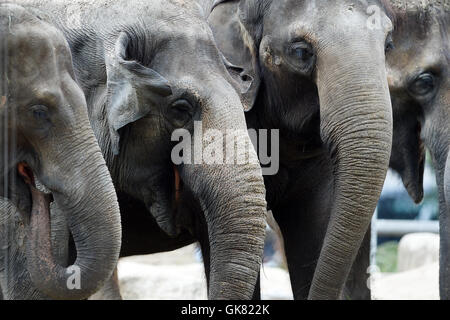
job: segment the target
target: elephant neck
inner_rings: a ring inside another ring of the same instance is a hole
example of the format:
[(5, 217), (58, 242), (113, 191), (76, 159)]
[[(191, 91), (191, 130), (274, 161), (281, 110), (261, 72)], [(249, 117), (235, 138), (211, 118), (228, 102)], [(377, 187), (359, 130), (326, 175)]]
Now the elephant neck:
[(263, 99), (263, 101), (255, 105), (253, 109), (246, 114), (247, 123), (249, 129), (254, 129), (258, 132), (259, 129), (275, 130), (279, 130), (280, 163), (289, 168), (301, 167), (303, 163), (323, 156), (326, 152), (320, 136), (319, 124), (315, 117), (308, 116), (306, 115), (297, 119), (294, 125), (291, 119), (280, 118), (279, 114), (274, 114), (273, 110), (277, 110), (277, 106), (269, 106), (264, 103), (269, 99)]
[(305, 161), (310, 161), (316, 159), (325, 155), (326, 151), (321, 141), (317, 141), (313, 138), (309, 139), (287, 137), (283, 137), (281, 133), (280, 142), (280, 162), (290, 167), (298, 167), (302, 165)]

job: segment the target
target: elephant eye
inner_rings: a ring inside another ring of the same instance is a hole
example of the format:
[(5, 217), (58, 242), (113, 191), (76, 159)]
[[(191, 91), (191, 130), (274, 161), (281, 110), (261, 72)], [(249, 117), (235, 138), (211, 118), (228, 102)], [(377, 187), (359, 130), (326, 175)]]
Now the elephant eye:
[(33, 116), (35, 119), (40, 121), (49, 119), (48, 109), (46, 106), (40, 105), (36, 105), (31, 108), (31, 109)]
[(299, 42), (294, 44), (293, 44), (290, 49), (292, 55), (301, 62), (307, 63), (313, 58), (314, 54), (311, 47), (308, 43), (304, 42)]
[(308, 42), (302, 40), (293, 43), (289, 45), (288, 49), (288, 53), (291, 62), (302, 74), (307, 75), (311, 74), (314, 67), (315, 61), (315, 53), (312, 47)]
[(193, 109), (194, 109), (191, 103), (184, 99), (180, 99), (171, 104), (170, 109), (169, 107), (170, 117), (171, 119), (173, 124), (177, 127), (181, 127), (185, 125), (191, 118), (193, 114)]
[(192, 110), (192, 106), (187, 100), (183, 99), (179, 100), (178, 100), (172, 104), (172, 108), (181, 113), (188, 112), (189, 112)]
[(392, 35), (392, 33), (389, 33), (386, 39), (385, 47), (385, 51), (386, 53), (391, 51), (396, 48), (395, 47)]
[(434, 91), (435, 85), (435, 77), (430, 73), (424, 73), (415, 78), (415, 79), (411, 84), (409, 88), (409, 89), (414, 95), (423, 96), (428, 94)]

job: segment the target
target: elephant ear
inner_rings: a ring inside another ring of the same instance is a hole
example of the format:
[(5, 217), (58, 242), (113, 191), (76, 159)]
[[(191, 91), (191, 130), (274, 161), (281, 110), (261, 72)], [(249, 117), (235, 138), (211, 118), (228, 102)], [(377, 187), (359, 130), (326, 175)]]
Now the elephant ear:
[(240, 20), (240, 4), (245, 1), (227, 0), (216, 0), (213, 5), (213, 9), (208, 20), (212, 30), (218, 47), (222, 54), (222, 59), (227, 70), (233, 80), (232, 85), (240, 95), (245, 111), (250, 111), (255, 103), (261, 82), (260, 78), (258, 62), (258, 52), (257, 47)]
[(130, 52), (129, 45), (132, 40), (127, 33), (122, 32), (117, 39), (114, 52), (106, 57), (107, 83), (107, 103), (106, 107), (113, 154), (118, 155), (120, 148), (119, 144), (120, 140), (119, 130), (127, 125), (144, 117), (149, 113), (152, 107), (159, 102), (161, 98), (169, 96), (172, 92), (170, 87), (168, 81), (155, 71), (150, 68), (144, 66), (133, 59), (133, 52)]
[(244, 34), (244, 39), (249, 42), (249, 47), (251, 41), (254, 47), (259, 47), (259, 44), (261, 41), (263, 33), (263, 23), (264, 15), (270, 6), (273, 0), (240, 0), (239, 3), (239, 7), (238, 14), (240, 22), (242, 25), (246, 34)]
[(421, 133), (421, 127), (418, 116), (415, 112), (409, 112), (405, 110), (399, 111), (394, 106), (394, 125), (393, 144), (390, 162), (390, 167), (400, 174), (405, 187), (412, 199), (417, 203), (421, 202), (424, 196), (423, 183), (425, 160), (425, 147), (420, 137)]
[(259, 87), (260, 83), (259, 78), (255, 74), (251, 75), (254, 72), (248, 72), (242, 67), (237, 66), (233, 64), (222, 54), (222, 60), (228, 72), (232, 79), (231, 83), (239, 95), (245, 111), (250, 111), (254, 105)]

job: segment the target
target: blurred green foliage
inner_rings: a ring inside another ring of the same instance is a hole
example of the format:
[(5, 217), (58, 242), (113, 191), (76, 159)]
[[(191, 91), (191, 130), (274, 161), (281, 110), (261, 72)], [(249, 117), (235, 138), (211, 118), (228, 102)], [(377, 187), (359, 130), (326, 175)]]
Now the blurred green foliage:
[(398, 242), (394, 241), (386, 242), (377, 247), (376, 262), (381, 272), (397, 272), (397, 258), (398, 246)]

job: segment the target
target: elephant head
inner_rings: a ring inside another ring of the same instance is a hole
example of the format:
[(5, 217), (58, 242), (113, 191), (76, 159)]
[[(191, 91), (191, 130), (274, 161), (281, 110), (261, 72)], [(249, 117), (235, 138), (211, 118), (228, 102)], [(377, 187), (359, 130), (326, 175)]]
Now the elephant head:
[(328, 228), (309, 294), (310, 299), (330, 298), (338, 299), (369, 224), (380, 194), (388, 167), (392, 141), (392, 113), (385, 69), (385, 51), (391, 47), (391, 36), (392, 24), (388, 15), (388, 8), (383, 1), (363, 1), (217, 0), (209, 19), (219, 46), (233, 69), (236, 82), (247, 83), (246, 90), (240, 91), (242, 100), (248, 109), (253, 108), (248, 115), (259, 113), (256, 117), (294, 137), (307, 128), (311, 128), (307, 134), (314, 135), (327, 151), (333, 165), (334, 179), (334, 203)]
[[(91, 120), (118, 192), (145, 206), (161, 228), (170, 236), (175, 237), (190, 227), (186, 221), (192, 221), (190, 207), (199, 208), (206, 223), (210, 249), (210, 260), (209, 295), (210, 299), (248, 299), (252, 297), (262, 259), (266, 213), (265, 190), (260, 167), (248, 134), (242, 104), (236, 91), (230, 84), (233, 80), (224, 65), (201, 7), (195, 2), (152, 0), (142, 6), (133, 1), (118, 1), (120, 11), (129, 13), (120, 21), (93, 19), (91, 28), (97, 31), (93, 42), (101, 43), (101, 48), (95, 57), (90, 53), (84, 54), (80, 51), (74, 54), (74, 60), (91, 71), (90, 65), (104, 65), (106, 78), (100, 80), (99, 88), (105, 86), (105, 99), (93, 100), (90, 106)], [(77, 72), (80, 83), (87, 83), (91, 74), (80, 67)], [(101, 17), (115, 11), (115, 7), (104, 8), (100, 0)], [(87, 10), (85, 19), (91, 19), (93, 10)], [(253, 161), (233, 161), (248, 158)], [(124, 216), (134, 213), (123, 211)], [(246, 144), (244, 148), (233, 147)], [(83, 42), (89, 38), (85, 34)]]
[[(6, 298), (33, 298), (84, 299), (97, 291), (112, 274), (117, 264), (121, 243), (120, 213), (111, 177), (89, 123), (84, 95), (76, 83), (69, 46), (62, 33), (50, 24), (22, 7), (2, 2), (0, 6), (0, 73), (1, 159), (2, 194), (0, 218), (1, 263), (1, 285)], [(60, 232), (61, 225), (51, 224), (49, 209), (51, 199), (64, 213), (76, 247), (76, 261), (71, 266), (59, 261), (58, 246), (65, 248), (67, 244), (51, 243), (51, 233)], [(74, 274), (78, 280), (70, 281)], [(38, 191), (37, 184), (44, 185)], [(51, 193), (44, 193), (43, 188)]]
[(450, 6), (440, 1), (392, 1), (395, 14), (395, 31), (393, 35), (395, 47), (387, 56), (388, 81), (392, 100), (394, 119), (394, 136), (391, 163), (391, 167), (399, 172), (410, 195), (417, 203), (423, 199), (423, 174), (425, 155), (425, 146), (429, 149), (434, 163), (439, 192), (441, 247), (440, 290), (442, 299), (450, 299), (450, 210), (449, 184), (450, 120), (450, 87), (449, 72), (450, 50), (448, 37), (450, 29)]

